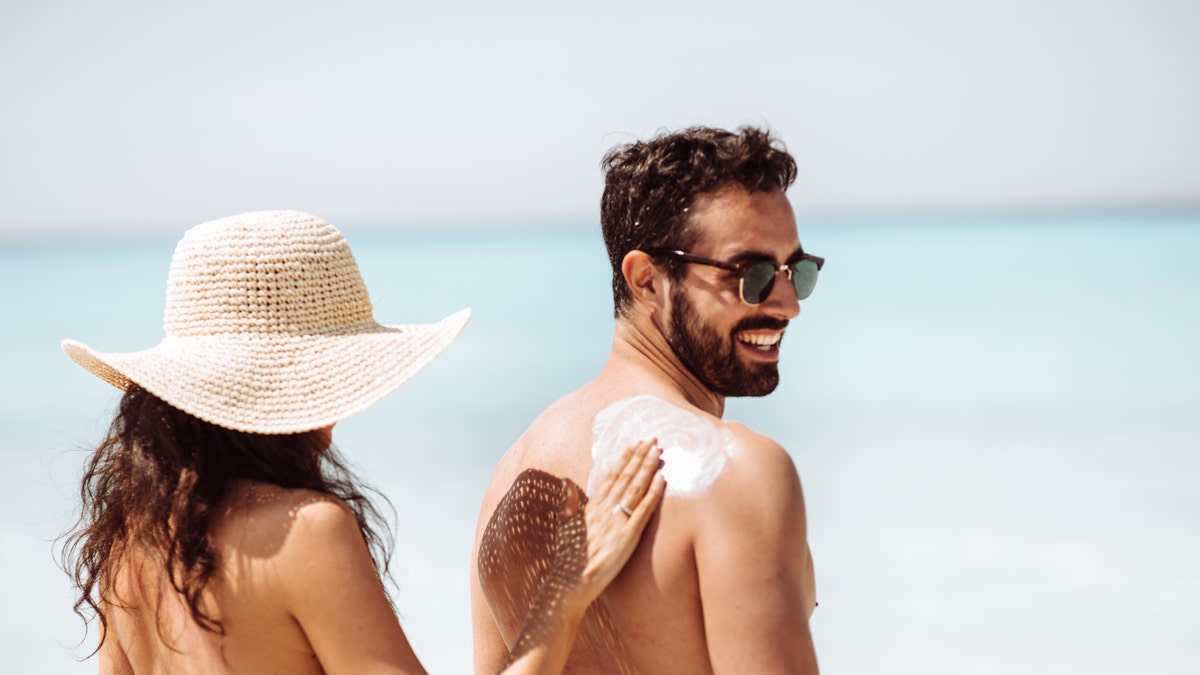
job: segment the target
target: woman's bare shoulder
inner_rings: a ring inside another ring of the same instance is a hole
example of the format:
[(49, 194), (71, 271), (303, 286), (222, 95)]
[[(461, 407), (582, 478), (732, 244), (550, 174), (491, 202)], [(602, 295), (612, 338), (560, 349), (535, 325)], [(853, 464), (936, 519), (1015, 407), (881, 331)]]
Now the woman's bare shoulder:
[(333, 495), (312, 490), (288, 488), (257, 481), (236, 481), (229, 490), (212, 531), (215, 542), (221, 548), (235, 548), (239, 553), (253, 557), (274, 558), (282, 553), (319, 544), (324, 538), (336, 535), (340, 539), (363, 540), (354, 512), (341, 500)]

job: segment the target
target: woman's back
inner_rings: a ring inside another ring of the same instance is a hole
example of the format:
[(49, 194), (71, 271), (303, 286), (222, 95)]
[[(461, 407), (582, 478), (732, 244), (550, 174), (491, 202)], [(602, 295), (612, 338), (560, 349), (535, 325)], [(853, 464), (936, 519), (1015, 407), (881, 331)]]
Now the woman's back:
[[(117, 574), (117, 593), (124, 606), (105, 605), (109, 634), (101, 650), (101, 672), (174, 673), (321, 673), (333, 665), (356, 671), (385, 665), (409, 672), (422, 672), (405, 640), (394, 615), (379, 587), (369, 553), (351, 509), (335, 497), (308, 490), (286, 489), (260, 481), (233, 481), (208, 531), (217, 562), (213, 576), (202, 592), (200, 608), (221, 624), (221, 632), (208, 631), (193, 619), (185, 598), (170, 586), (160, 563), (145, 556), (122, 565)], [(325, 664), (318, 661), (314, 644), (320, 645)]]

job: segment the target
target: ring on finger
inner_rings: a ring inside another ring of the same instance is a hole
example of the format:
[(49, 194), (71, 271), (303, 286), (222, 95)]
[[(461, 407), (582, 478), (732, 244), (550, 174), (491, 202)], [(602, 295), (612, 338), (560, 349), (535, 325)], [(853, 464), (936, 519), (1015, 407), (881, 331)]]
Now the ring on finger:
[(632, 510), (630, 509), (622, 503), (618, 503), (612, 510), (613, 513), (623, 513), (627, 517), (632, 517)]

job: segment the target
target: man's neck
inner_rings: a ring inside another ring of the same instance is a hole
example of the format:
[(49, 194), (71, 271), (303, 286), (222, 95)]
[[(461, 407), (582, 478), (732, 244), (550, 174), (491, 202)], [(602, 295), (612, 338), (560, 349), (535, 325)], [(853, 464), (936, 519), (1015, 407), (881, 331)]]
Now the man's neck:
[(660, 385), (673, 389), (696, 408), (718, 417), (723, 416), (725, 397), (713, 392), (697, 379), (694, 374), (683, 365), (657, 328), (641, 326), (638, 320), (619, 317), (616, 322), (612, 351), (603, 373), (622, 379), (633, 375), (640, 378), (648, 378)]

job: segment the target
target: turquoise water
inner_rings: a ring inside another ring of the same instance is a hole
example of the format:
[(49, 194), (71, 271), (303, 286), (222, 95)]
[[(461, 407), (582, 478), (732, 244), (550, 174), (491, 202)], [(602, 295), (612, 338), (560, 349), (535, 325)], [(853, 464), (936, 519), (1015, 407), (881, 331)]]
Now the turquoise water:
[[(829, 260), (818, 287), (785, 338), (781, 388), (769, 398), (732, 401), (727, 414), (779, 439), (793, 453), (805, 485), (821, 605), (812, 621), (821, 663), (830, 673), (1185, 673), (1200, 659), (1200, 423), (1200, 216), (814, 224), (801, 231), (805, 247)], [(544, 406), (597, 373), (608, 353), (612, 326), (607, 262), (597, 232), (394, 234), (346, 229), (382, 322), (432, 321), (467, 305), (476, 313), (464, 336), (428, 369), (387, 401), (337, 427), (336, 442), (397, 507), (396, 601), (415, 648), (433, 673), (470, 671), (467, 561), (479, 497), (495, 460)], [(160, 337), (165, 278), (174, 239), (0, 249), (1, 456), (9, 484), (0, 496), (0, 595), (8, 610), (0, 614), (7, 672), (94, 673), (95, 663), (75, 661), (82, 630), (70, 611), (70, 589), (52, 561), (50, 540), (69, 523), (83, 450), (97, 439), (117, 399), (116, 392), (72, 364), (57, 348), (62, 337), (74, 337), (100, 349), (131, 350), (152, 346)]]

